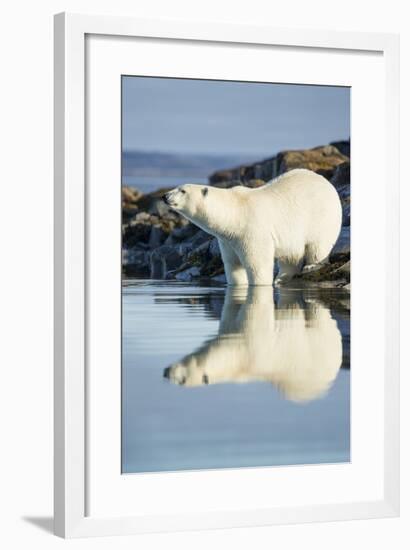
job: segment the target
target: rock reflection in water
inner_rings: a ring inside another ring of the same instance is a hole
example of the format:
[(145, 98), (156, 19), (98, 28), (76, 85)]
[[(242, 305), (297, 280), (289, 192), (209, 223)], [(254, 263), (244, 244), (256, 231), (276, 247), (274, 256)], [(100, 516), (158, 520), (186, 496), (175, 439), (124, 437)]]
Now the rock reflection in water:
[(289, 293), (281, 292), (278, 304), (274, 304), (274, 292), (271, 287), (227, 288), (224, 302), (218, 335), (193, 352), (166, 368), (164, 374), (171, 382), (188, 387), (222, 383), (232, 383), (263, 382), (273, 384), (289, 401), (304, 402), (314, 400), (325, 394), (335, 380), (342, 363), (342, 337), (336, 322), (332, 317), (329, 308), (317, 297), (313, 298), (304, 290), (293, 290)]

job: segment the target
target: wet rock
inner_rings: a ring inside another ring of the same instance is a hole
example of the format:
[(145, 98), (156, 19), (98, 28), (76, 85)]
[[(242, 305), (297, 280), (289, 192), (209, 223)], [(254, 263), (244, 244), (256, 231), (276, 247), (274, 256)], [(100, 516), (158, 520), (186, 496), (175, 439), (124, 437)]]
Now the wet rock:
[(162, 244), (170, 233), (177, 227), (181, 227), (187, 224), (179, 215), (167, 213), (166, 216), (162, 216), (144, 211), (141, 211), (132, 218), (127, 223), (123, 225), (123, 246), (131, 248), (141, 243), (149, 244), (150, 247), (153, 248)]
[(342, 268), (345, 266), (345, 262), (343, 261), (331, 262), (324, 264), (318, 269), (304, 273), (296, 277), (309, 281), (320, 283), (331, 283), (331, 285), (343, 285), (350, 282), (350, 268), (348, 269)]
[(342, 227), (339, 237), (337, 241), (334, 246), (330, 255), (330, 259), (335, 258), (339, 255), (350, 255), (350, 227)]
[(224, 274), (224, 268), (223, 263), (221, 257), (214, 257), (209, 259), (201, 265), (200, 273), (203, 278), (207, 279), (211, 279), (216, 276)]
[(331, 179), (331, 182), (335, 187), (338, 192), (342, 204), (343, 212), (343, 220), (342, 222), (344, 226), (350, 226), (350, 162), (346, 162), (337, 166)]
[(194, 248), (191, 252), (188, 253), (187, 258), (188, 261), (194, 261), (198, 263), (202, 262), (208, 258), (208, 257), (210, 242), (211, 241), (207, 240)]
[(150, 255), (150, 277), (154, 279), (165, 279), (168, 272), (174, 270), (180, 266), (182, 262), (182, 258), (175, 248), (171, 246), (164, 245), (154, 250)]
[(172, 233), (172, 237), (176, 242), (191, 238), (192, 237), (199, 231), (198, 227), (191, 223), (188, 223), (187, 225), (180, 227), (176, 228)]
[(167, 233), (164, 231), (160, 225), (156, 225), (152, 226), (149, 238), (148, 244), (151, 249), (154, 249), (160, 246), (164, 242), (167, 237)]
[(350, 278), (350, 260), (348, 261), (335, 270), (335, 272), (340, 273), (344, 275), (348, 275)]
[(222, 255), (221, 254), (218, 241), (216, 238), (213, 238), (210, 243), (209, 248), (210, 255), (213, 257), (219, 257)]
[(122, 253), (122, 261), (124, 265), (127, 265), (137, 263), (142, 264), (146, 262), (148, 257), (147, 251), (139, 249), (124, 249)]
[(122, 260), (123, 270), (126, 275), (130, 277), (148, 277), (150, 272), (149, 267), (149, 253), (145, 250), (140, 249), (142, 248), (135, 248), (133, 249), (124, 249), (122, 253)]
[(212, 239), (212, 236), (208, 233), (202, 230), (198, 230), (189, 240), (189, 241), (193, 246), (195, 248), (200, 245), (209, 241)]
[(342, 162), (341, 164), (337, 165), (334, 171), (333, 175), (331, 179), (331, 183), (335, 186), (338, 191), (343, 190), (346, 186), (350, 186), (350, 162)]
[(123, 227), (123, 246), (128, 248), (132, 248), (141, 244), (142, 243), (148, 244), (149, 239), (151, 231), (151, 224), (144, 222), (136, 222), (138, 223), (129, 224)]
[(344, 201), (342, 201), (343, 215), (342, 222), (343, 226), (350, 226), (350, 214), (351, 210), (350, 203), (350, 197)]
[(175, 278), (176, 280), (184, 282), (189, 282), (196, 278), (200, 277), (200, 272), (199, 267), (195, 266), (193, 266), (183, 271), (176, 273)]
[(193, 249), (193, 245), (191, 242), (187, 241), (185, 242), (180, 243), (176, 245), (175, 246), (175, 247), (179, 254), (183, 257), (188, 255)]
[(221, 275), (217, 275), (211, 278), (212, 282), (218, 283), (221, 284), (225, 284), (227, 283), (225, 274), (219, 274)]

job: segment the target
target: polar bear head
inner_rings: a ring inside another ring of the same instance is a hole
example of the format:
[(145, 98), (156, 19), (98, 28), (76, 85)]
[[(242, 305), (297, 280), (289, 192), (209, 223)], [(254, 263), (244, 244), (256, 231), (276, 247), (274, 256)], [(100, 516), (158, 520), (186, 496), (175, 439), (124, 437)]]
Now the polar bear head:
[(202, 217), (203, 213), (208, 209), (208, 203), (210, 196), (215, 190), (203, 185), (193, 184), (185, 184), (170, 191), (163, 195), (163, 200), (169, 207), (185, 216), (189, 219), (197, 219), (198, 217)]
[(238, 231), (241, 219), (246, 217), (241, 214), (237, 204), (238, 197), (244, 193), (244, 187), (238, 186), (231, 189), (223, 189), (204, 185), (194, 184), (184, 184), (164, 194), (162, 198), (165, 203), (171, 208), (205, 231), (216, 237), (225, 237), (233, 234)]

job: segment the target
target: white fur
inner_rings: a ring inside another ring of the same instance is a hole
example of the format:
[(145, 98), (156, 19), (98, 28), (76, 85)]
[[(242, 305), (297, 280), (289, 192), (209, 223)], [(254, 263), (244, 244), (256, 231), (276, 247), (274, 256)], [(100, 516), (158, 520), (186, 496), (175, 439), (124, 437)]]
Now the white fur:
[(274, 258), (279, 260), (279, 274), (276, 283), (288, 281), (305, 266), (312, 266), (326, 259), (337, 239), (341, 228), (342, 210), (339, 197), (334, 187), (323, 177), (309, 170), (297, 169), (288, 172), (257, 189), (252, 189), (241, 186), (226, 189), (190, 184), (181, 186), (167, 193), (166, 198), (170, 206), (202, 229), (218, 238), (228, 284), (233, 285), (272, 285)]
[(260, 381), (272, 383), (288, 399), (300, 402), (316, 399), (327, 391), (335, 379), (342, 362), (342, 340), (336, 321), (332, 318), (328, 309), (319, 302), (310, 300), (303, 309), (299, 302), (304, 299), (301, 291), (298, 297), (293, 291), (288, 302), (275, 309), (272, 289), (266, 286), (250, 287), (247, 292), (239, 288), (229, 288), (226, 294), (218, 336), (167, 369), (165, 374), (172, 382), (190, 387), (208, 384), (228, 382), (235, 383)]

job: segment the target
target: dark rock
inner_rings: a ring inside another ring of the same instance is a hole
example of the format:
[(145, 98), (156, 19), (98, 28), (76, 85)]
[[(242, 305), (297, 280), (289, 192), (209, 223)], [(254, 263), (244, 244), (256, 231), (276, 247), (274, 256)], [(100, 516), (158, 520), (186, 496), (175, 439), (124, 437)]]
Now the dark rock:
[(344, 226), (350, 226), (350, 162), (346, 162), (337, 166), (331, 179), (331, 183), (335, 186), (341, 200), (343, 211), (343, 222), (342, 222)]
[(133, 249), (124, 249), (122, 255), (122, 261), (123, 269), (124, 273), (128, 276), (137, 277), (148, 277), (150, 272), (149, 267), (149, 256), (148, 252), (139, 248), (135, 248)]
[(221, 274), (212, 277), (211, 280), (216, 283), (225, 284), (227, 283), (225, 274)]
[(323, 264), (320, 268), (306, 273), (303, 273), (297, 277), (314, 282), (330, 282), (344, 285), (350, 282), (350, 262), (344, 263), (343, 261), (339, 262), (331, 262)]
[(182, 258), (181, 256), (174, 247), (164, 245), (154, 250), (150, 255), (150, 277), (156, 279), (165, 279), (168, 272), (174, 270), (180, 266), (182, 262)]
[(209, 248), (209, 252), (212, 258), (213, 257), (219, 257), (221, 256), (221, 252), (219, 246), (218, 240), (215, 238), (213, 238), (210, 243)]
[(220, 170), (210, 175), (209, 180), (209, 184), (215, 185), (226, 182), (230, 182), (236, 180), (240, 182), (241, 168), (237, 167), (229, 170)]
[(350, 254), (350, 227), (342, 227), (339, 237), (332, 250), (330, 256), (331, 261), (333, 257), (342, 254), (347, 255), (345, 254)]
[(200, 276), (200, 272), (199, 267), (195, 266), (194, 266), (180, 272), (175, 275), (175, 279), (179, 281), (185, 282), (189, 282), (199, 277)]
[[(246, 166), (244, 172), (244, 180), (248, 182), (251, 181), (259, 181), (261, 180), (265, 182), (270, 180), (276, 176), (278, 172), (277, 161), (277, 157), (272, 157), (251, 165)], [(246, 184), (248, 185), (252, 187), (252, 185)]]
[(212, 186), (215, 187), (224, 189), (228, 189), (237, 186), (242, 185), (242, 181), (234, 179), (229, 179), (231, 180), (219, 181), (212, 183)]
[(343, 189), (347, 186), (350, 186), (350, 162), (348, 161), (337, 165), (334, 171), (333, 175), (331, 179), (331, 183), (335, 186), (337, 190)]
[[(187, 222), (177, 214), (171, 213), (167, 213), (164, 217), (158, 214), (154, 214), (144, 211), (140, 211), (127, 223), (123, 227), (123, 246), (130, 248), (142, 243), (146, 244), (153, 248), (162, 244), (170, 233), (177, 227), (185, 226)], [(154, 227), (156, 228), (152, 233)]]
[(337, 268), (335, 272), (338, 273), (345, 274), (343, 275), (348, 275), (350, 279), (350, 270), (351, 268), (350, 263), (350, 259), (349, 261), (343, 264), (339, 267)]
[(330, 143), (330, 145), (331, 145), (338, 149), (343, 155), (350, 158), (350, 151), (351, 149), (350, 140), (345, 140), (343, 141), (338, 141)]
[(343, 218), (342, 222), (343, 226), (350, 226), (350, 196), (349, 198), (341, 201), (342, 202), (343, 214)]
[(165, 245), (172, 246), (176, 244), (176, 240), (173, 235), (173, 233), (170, 233), (167, 237), (164, 242)]
[(207, 278), (212, 278), (218, 275), (224, 274), (224, 268), (223, 263), (221, 257), (214, 257), (209, 259), (201, 265), (201, 269), (200, 272), (202, 277)]
[(148, 244), (151, 249), (154, 249), (160, 246), (165, 240), (167, 236), (167, 234), (162, 228), (160, 225), (156, 225), (152, 226), (149, 238)]
[(253, 188), (258, 188), (266, 184), (266, 181), (265, 181), (261, 179), (253, 178), (255, 179), (251, 179), (245, 182), (246, 187)]
[(131, 225), (128, 225), (123, 228), (123, 246), (128, 248), (132, 248), (142, 243), (148, 243), (149, 238), (151, 230), (151, 224), (145, 223), (135, 223)]
[(199, 231), (198, 227), (191, 223), (188, 223), (187, 225), (180, 227), (176, 228), (172, 233), (172, 237), (176, 242), (191, 238), (192, 237)]
[(192, 262), (195, 261), (198, 263), (203, 260), (208, 258), (209, 254), (209, 252), (210, 240), (206, 240), (208, 241), (203, 242), (197, 246), (191, 251), (189, 252), (187, 256), (187, 260)]
[(189, 241), (193, 246), (194, 248), (202, 244), (211, 240), (212, 236), (204, 231), (200, 229), (189, 239)]
[(175, 244), (175, 248), (182, 257), (183, 257), (189, 254), (193, 249), (194, 248), (192, 243), (188, 241), (180, 243), (176, 245)]

